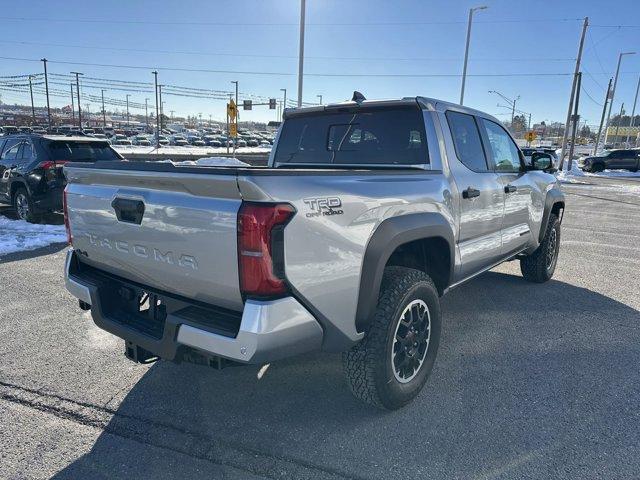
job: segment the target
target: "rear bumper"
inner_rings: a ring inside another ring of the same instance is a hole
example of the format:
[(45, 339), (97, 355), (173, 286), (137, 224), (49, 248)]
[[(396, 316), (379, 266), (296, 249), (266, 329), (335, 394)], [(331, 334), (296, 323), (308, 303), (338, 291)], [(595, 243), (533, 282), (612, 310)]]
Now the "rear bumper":
[(43, 192), (34, 193), (32, 196), (32, 200), (34, 208), (37, 212), (62, 211), (62, 202), (64, 186), (49, 187)]
[(164, 359), (179, 361), (186, 350), (191, 349), (210, 355), (248, 364), (264, 363), (320, 349), (323, 335), (322, 329), (314, 317), (292, 296), (268, 301), (246, 300), (243, 312), (232, 312), (159, 292), (156, 294), (164, 308), (162, 318), (152, 329), (138, 318), (130, 319), (135, 316), (118, 308), (117, 302), (126, 303), (121, 290), (137, 291), (137, 287), (126, 281), (83, 268), (74, 251), (68, 250), (65, 269), (65, 284), (68, 291), (78, 299), (90, 305), (93, 319), (97, 326)]

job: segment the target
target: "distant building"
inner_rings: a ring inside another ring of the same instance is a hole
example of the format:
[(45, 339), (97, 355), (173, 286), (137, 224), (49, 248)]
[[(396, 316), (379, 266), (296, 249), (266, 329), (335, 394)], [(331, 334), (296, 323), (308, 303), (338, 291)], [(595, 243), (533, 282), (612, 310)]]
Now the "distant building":
[(627, 135), (632, 146), (637, 145), (640, 140), (640, 126), (620, 126), (618, 127), (614, 126), (610, 126), (607, 130), (607, 143), (613, 144), (617, 144), (627, 141)]

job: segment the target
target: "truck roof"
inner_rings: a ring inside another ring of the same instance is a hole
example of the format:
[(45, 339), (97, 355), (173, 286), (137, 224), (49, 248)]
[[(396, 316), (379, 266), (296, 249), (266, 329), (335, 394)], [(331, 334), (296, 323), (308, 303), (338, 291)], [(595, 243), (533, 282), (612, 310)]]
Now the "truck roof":
[(351, 108), (359, 106), (374, 107), (386, 107), (416, 105), (424, 109), (434, 111), (441, 111), (452, 110), (477, 116), (488, 118), (499, 123), (500, 121), (488, 113), (481, 111), (455, 103), (423, 96), (399, 98), (395, 99), (364, 100), (359, 102), (353, 101), (347, 101), (309, 107), (293, 108), (287, 108), (284, 112), (284, 118), (316, 112), (321, 112), (344, 108)]

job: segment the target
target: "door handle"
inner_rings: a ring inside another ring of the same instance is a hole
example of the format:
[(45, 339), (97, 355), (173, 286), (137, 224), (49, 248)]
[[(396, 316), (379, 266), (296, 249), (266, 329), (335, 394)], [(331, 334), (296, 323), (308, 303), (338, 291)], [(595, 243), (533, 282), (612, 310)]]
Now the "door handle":
[(468, 187), (467, 189), (463, 190), (462, 195), (464, 199), (469, 199), (480, 196), (480, 190), (476, 189), (472, 187)]
[(517, 187), (513, 185), (508, 185), (504, 187), (504, 192), (507, 193), (512, 193), (516, 191), (517, 191)]

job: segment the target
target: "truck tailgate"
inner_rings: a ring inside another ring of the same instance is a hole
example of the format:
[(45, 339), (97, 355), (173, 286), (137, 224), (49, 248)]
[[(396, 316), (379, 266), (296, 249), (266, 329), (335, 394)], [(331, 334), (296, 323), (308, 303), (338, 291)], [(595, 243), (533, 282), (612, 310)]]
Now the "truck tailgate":
[(68, 213), (73, 245), (84, 263), (135, 282), (196, 300), (236, 310), (242, 310), (242, 300), (239, 288), (237, 250), (237, 213), (241, 203), (236, 174), (231, 171), (215, 174), (177, 173), (80, 168), (71, 166), (64, 169), (68, 179), (67, 194)]

